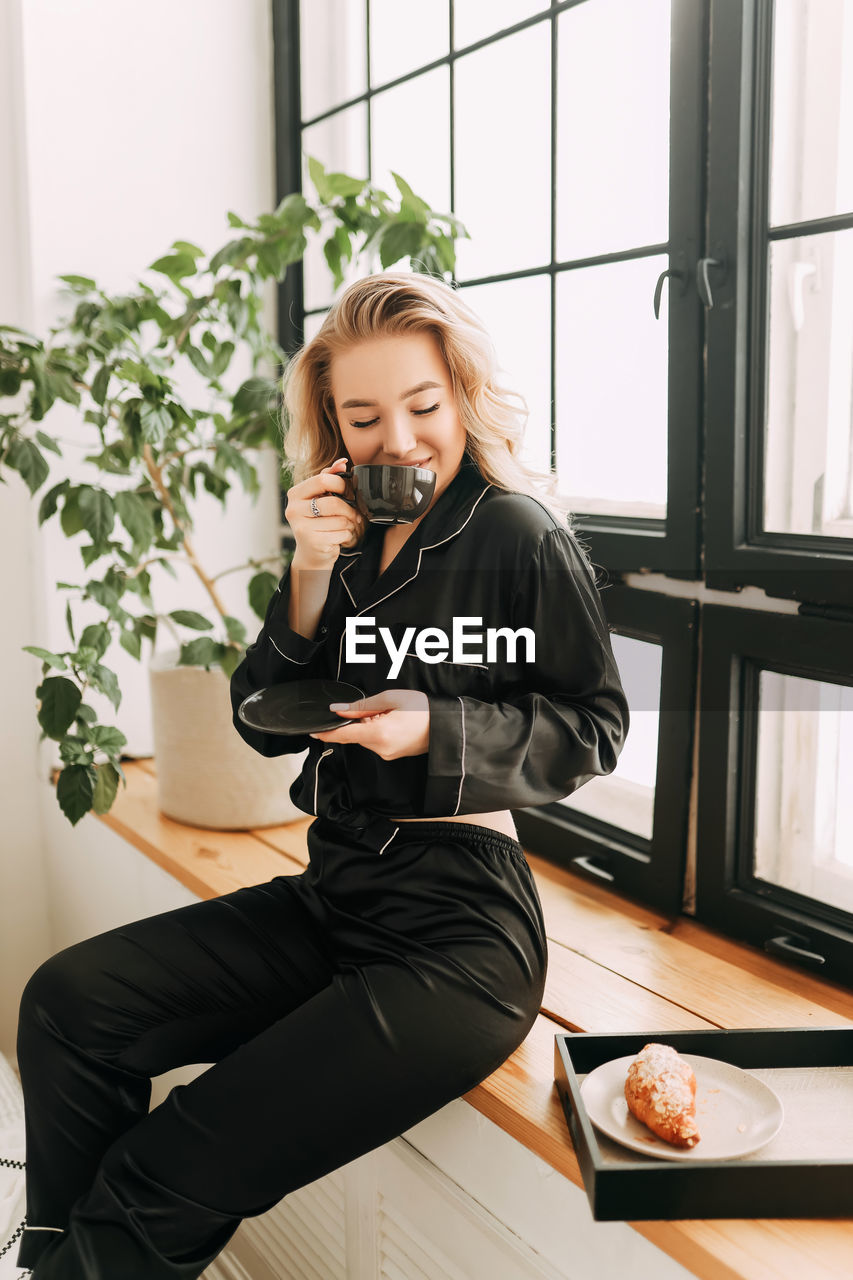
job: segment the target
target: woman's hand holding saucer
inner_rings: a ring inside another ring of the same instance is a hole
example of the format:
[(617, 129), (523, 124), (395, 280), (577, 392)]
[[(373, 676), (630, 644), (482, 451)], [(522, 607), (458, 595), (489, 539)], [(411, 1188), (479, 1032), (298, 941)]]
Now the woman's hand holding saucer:
[(427, 753), (429, 746), (429, 729), (430, 715), (427, 695), (420, 691), (408, 689), (389, 689), (375, 695), (347, 704), (330, 704), (330, 709), (349, 719), (359, 721), (335, 729), (308, 735), (320, 741), (334, 743), (358, 743), (387, 760)]

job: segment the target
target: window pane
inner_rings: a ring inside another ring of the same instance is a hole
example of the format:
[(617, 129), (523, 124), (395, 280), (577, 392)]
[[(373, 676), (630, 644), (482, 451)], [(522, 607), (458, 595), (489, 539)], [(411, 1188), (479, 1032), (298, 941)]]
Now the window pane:
[(521, 393), (527, 402), (529, 413), (525, 430), (522, 460), (536, 471), (550, 472), (550, 279), (546, 276), (537, 276), (460, 289), (461, 296), (481, 317), (494, 340), (502, 373), (500, 383), (509, 390)]
[(759, 878), (848, 911), (853, 911), (853, 791), (849, 785), (853, 772), (853, 688), (764, 670), (760, 672), (754, 872)]
[(446, 56), (449, 51), (449, 0), (370, 0), (370, 69), (371, 87), (379, 86)]
[(853, 230), (784, 240), (771, 243), (769, 263), (769, 356), (765, 437), (764, 524), (769, 531), (853, 537), (853, 290)]
[(771, 180), (770, 225), (781, 225), (853, 211), (853, 9), (848, 0), (776, 0), (774, 11)]
[(473, 240), (457, 241), (458, 276), (468, 279), (547, 264), (550, 260), (550, 75), (549, 22), (544, 22), (457, 60), (455, 75), (455, 213), (465, 224)]
[[(318, 158), (328, 171), (340, 171), (359, 178), (367, 178), (367, 135), (366, 106), (362, 102), (302, 131), (303, 169), (303, 190), (309, 200), (316, 199), (316, 192), (308, 174), (307, 155)], [(334, 300), (333, 280), (321, 246), (333, 229), (323, 231), (319, 234), (309, 230), (307, 249), (303, 259), (304, 275), (304, 305), (307, 311), (327, 306)], [(340, 291), (352, 280), (365, 273), (365, 269), (344, 260), (343, 267), (345, 278)]]
[[(392, 168), (410, 185), (415, 193), (440, 212), (450, 211), (449, 139), (449, 69), (442, 67), (375, 96), (371, 107), (372, 175), (374, 183), (387, 192), (394, 203), (399, 203), (399, 191), (391, 175)], [(405, 262), (401, 262), (396, 269), (405, 268)]]
[(485, 37), (508, 27), (548, 8), (544, 0), (491, 0), (485, 5), (482, 0), (454, 0), (454, 47), (460, 49)]
[(592, 779), (571, 796), (560, 803), (576, 811), (596, 818), (650, 840), (653, 833), (653, 816), (658, 746), (662, 652), (660, 645), (613, 633), (610, 638), (630, 710), (631, 726), (614, 772), (606, 777)]
[(666, 257), (654, 257), (561, 272), (557, 279), (556, 385), (557, 465), (560, 492), (568, 496), (575, 512), (663, 518), (666, 513), (668, 388), (668, 294), (663, 290), (660, 319), (655, 319), (652, 302), (657, 278), (666, 265)]
[(366, 91), (366, 0), (304, 0), (300, 7), (300, 70), (302, 119), (309, 119)]
[(574, 260), (642, 245), (669, 242), (670, 0), (597, 0), (568, 9), (558, 17), (557, 164), (557, 260)]

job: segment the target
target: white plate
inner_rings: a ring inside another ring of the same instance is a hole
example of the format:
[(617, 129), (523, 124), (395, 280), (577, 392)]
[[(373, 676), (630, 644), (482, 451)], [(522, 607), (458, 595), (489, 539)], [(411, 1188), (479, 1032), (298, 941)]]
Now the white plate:
[(696, 1117), (701, 1139), (693, 1148), (677, 1148), (658, 1138), (629, 1112), (624, 1094), (624, 1086), (628, 1068), (637, 1055), (633, 1054), (603, 1064), (588, 1074), (581, 1084), (580, 1092), (590, 1120), (600, 1130), (620, 1144), (649, 1156), (681, 1161), (697, 1161), (735, 1159), (754, 1152), (771, 1140), (780, 1129), (784, 1118), (782, 1103), (772, 1089), (749, 1073), (717, 1059), (691, 1054), (680, 1055), (692, 1067), (697, 1080)]

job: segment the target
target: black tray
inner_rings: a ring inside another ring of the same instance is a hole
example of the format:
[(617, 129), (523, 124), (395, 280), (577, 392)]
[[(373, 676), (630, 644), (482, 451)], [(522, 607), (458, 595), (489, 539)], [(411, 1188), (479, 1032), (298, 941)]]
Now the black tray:
[(764, 1159), (760, 1150), (750, 1157), (728, 1161), (676, 1162), (648, 1158), (619, 1147), (619, 1164), (606, 1154), (616, 1146), (593, 1127), (581, 1098), (579, 1078), (609, 1060), (638, 1052), (650, 1041), (669, 1044), (679, 1052), (717, 1058), (743, 1069), (853, 1067), (853, 1027), (715, 1030), (611, 1035), (567, 1032), (555, 1035), (555, 1077), (595, 1221), (629, 1221), (728, 1218), (853, 1218), (853, 1146), (845, 1158)]

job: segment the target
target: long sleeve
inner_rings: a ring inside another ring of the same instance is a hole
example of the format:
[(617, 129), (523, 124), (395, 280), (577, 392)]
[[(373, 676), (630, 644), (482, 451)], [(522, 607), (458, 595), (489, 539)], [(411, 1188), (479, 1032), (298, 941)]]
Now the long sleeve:
[(230, 688), (234, 727), (243, 739), (263, 756), (270, 757), (306, 751), (315, 741), (306, 735), (292, 736), (265, 733), (248, 728), (237, 715), (238, 707), (246, 697), (262, 688), (297, 680), (318, 678), (325, 675), (325, 631), (322, 624), (318, 633), (324, 638), (312, 641), (293, 630), (288, 621), (290, 594), (290, 566), (288, 566), (268, 605), (263, 625), (255, 641), (247, 649), (242, 661), (232, 674)]
[(535, 635), (535, 663), (513, 665), (507, 695), (492, 702), (465, 696), (430, 695), (430, 734), (423, 816), (445, 816), (533, 806), (565, 798), (591, 778), (612, 773), (627, 732), (630, 716), (612, 650), (608, 629), (590, 567), (569, 531), (555, 526), (543, 534), (511, 601), (511, 628), (530, 627)]

